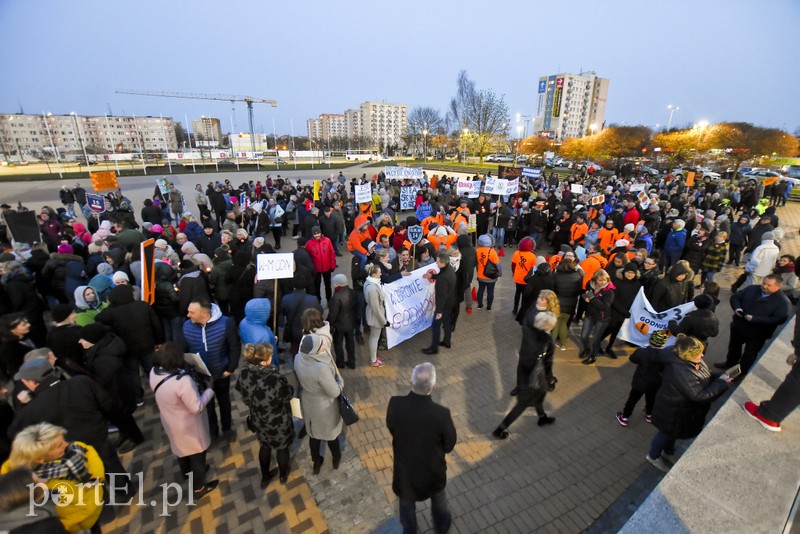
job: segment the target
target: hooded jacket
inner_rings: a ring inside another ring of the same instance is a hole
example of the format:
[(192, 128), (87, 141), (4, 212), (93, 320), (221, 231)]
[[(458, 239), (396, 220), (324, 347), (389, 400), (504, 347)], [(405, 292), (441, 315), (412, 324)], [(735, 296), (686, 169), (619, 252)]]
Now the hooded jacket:
[(193, 242), (188, 241), (182, 245), (181, 250), (183, 254), (183, 259), (187, 259), (198, 265), (203, 270), (207, 272), (213, 267), (212, 261), (208, 255), (201, 253)]
[[(752, 230), (749, 217), (745, 215), (740, 215), (736, 221), (731, 224), (729, 238), (730, 245), (734, 245), (744, 247), (748, 242), (749, 237)], [(745, 223), (740, 222), (741, 219), (746, 219)]]
[(780, 254), (780, 250), (773, 240), (763, 239), (760, 245), (754, 249), (745, 267), (745, 272), (761, 277), (765, 276), (771, 273), (773, 268), (777, 261)]
[(654, 285), (650, 299), (651, 304), (656, 311), (660, 312), (674, 307), (689, 301), (692, 296), (692, 285), (689, 275), (682, 281), (678, 281), (677, 277), (683, 274), (691, 275), (691, 271), (684, 267), (683, 264), (678, 263), (672, 266), (665, 277), (659, 281)]
[(193, 301), (204, 300), (210, 300), (210, 293), (207, 281), (199, 266), (195, 265), (192, 267), (183, 271), (178, 283), (179, 295), (178, 308), (180, 316), (186, 316), (189, 304)]
[(210, 317), (207, 323), (203, 325), (194, 323), (190, 320), (184, 321), (183, 332), (187, 347), (190, 352), (199, 354), (215, 380), (222, 378), (224, 372), (234, 373), (238, 365), (241, 349), (241, 345), (236, 325), (233, 318), (224, 316), (216, 304), (212, 304)]
[(265, 298), (255, 298), (246, 303), (245, 310), (245, 316), (239, 325), (239, 335), (242, 344), (269, 343), (273, 348), (273, 358), (277, 358), (278, 353), (276, 337), (267, 323), (271, 314), (271, 303), (269, 299)]
[(664, 254), (674, 257), (680, 256), (683, 252), (687, 238), (687, 233), (684, 227), (682, 230), (670, 230), (666, 238), (663, 249)]
[(362, 242), (366, 240), (372, 240), (371, 236), (367, 230), (359, 232), (359, 227), (369, 222), (367, 218), (361, 214), (355, 218), (353, 229), (349, 236), (347, 245), (348, 251), (353, 252), (355, 251), (368, 256), (367, 250), (362, 246)]
[(471, 240), (470, 236), (462, 234), (457, 237), (456, 244), (461, 254), (461, 260), (459, 268), (456, 272), (457, 276), (457, 288), (459, 292), (459, 303), (464, 299), (463, 294), (471, 285), (474, 278), (477, 264), (477, 256)]
[(605, 287), (596, 290), (591, 282), (588, 289), (592, 291), (594, 295), (586, 305), (586, 316), (593, 321), (608, 321), (611, 317), (611, 309), (615, 296), (615, 287), (613, 282), (609, 282)]
[(93, 288), (97, 297), (91, 305), (85, 300), (84, 296), (85, 290), (91, 286), (84, 285), (76, 288), (73, 294), (76, 307), (81, 310), (76, 317), (76, 323), (79, 327), (94, 323), (96, 317), (100, 312), (108, 307), (108, 303), (102, 300), (95, 289)]
[[(71, 299), (72, 293), (78, 284), (72, 287), (68, 296), (66, 292), (67, 264), (73, 263), (70, 273), (82, 272), (83, 268), (83, 260), (80, 256), (73, 254), (69, 254), (53, 253), (42, 270), (42, 276), (49, 279), (51, 286), (58, 296), (63, 298), (64, 302)], [(71, 284), (75, 282), (72, 279)]]

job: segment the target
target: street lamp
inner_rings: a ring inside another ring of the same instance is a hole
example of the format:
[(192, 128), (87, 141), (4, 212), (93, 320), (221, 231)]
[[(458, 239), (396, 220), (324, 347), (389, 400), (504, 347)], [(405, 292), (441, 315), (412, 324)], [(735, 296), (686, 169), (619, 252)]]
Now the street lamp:
[(699, 132), (692, 164), (692, 168), (695, 166), (697, 153), (699, 150), (701, 141), (705, 131), (709, 127), (709, 122), (706, 120), (700, 120), (694, 127)]
[(516, 144), (516, 147), (514, 159), (514, 166), (516, 167), (517, 164), (517, 160), (521, 143), (522, 137), (523, 127), (522, 125), (518, 125), (516, 129), (517, 129), (518, 135), (518, 140)]
[(669, 118), (667, 126), (666, 131), (669, 131), (670, 129), (673, 117), (673, 114), (680, 109), (678, 106), (674, 106), (670, 104), (666, 108), (670, 110)]
[(589, 125), (591, 135), (593, 136), (596, 129), (597, 129), (597, 124), (595, 123), (593, 123)]
[(428, 130), (424, 129), (422, 133), (423, 133), (423, 161), (426, 162), (427, 160), (427, 140)]
[(69, 115), (73, 116), (75, 122), (79, 140), (84, 156), (87, 168), (87, 172), (91, 172), (89, 160), (84, 143), (83, 142), (80, 125), (76, 112), (72, 111)]
[(461, 160), (465, 163), (466, 163), (467, 153), (467, 140), (469, 133), (469, 129), (465, 127), (462, 131), (462, 135), (464, 146), (463, 155), (463, 159)]

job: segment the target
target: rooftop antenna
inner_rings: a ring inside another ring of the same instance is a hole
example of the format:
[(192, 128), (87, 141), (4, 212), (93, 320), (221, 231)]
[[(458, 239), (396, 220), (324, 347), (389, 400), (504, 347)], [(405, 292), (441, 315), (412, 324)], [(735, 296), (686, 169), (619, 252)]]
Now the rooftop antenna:
[(18, 113), (23, 114), (24, 114), (23, 106), (22, 105), (20, 100), (18, 98), (18, 103), (20, 112)]
[(107, 103), (108, 114), (109, 116), (113, 116), (113, 113), (109, 103)]

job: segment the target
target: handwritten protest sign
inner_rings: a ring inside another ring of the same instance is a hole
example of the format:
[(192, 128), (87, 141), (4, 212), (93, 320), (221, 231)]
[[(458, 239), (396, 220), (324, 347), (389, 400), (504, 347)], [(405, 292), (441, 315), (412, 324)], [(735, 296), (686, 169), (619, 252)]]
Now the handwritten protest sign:
[(413, 186), (406, 187), (401, 187), (400, 196), (400, 210), (407, 210), (414, 209), (416, 197), (417, 188)]
[(372, 193), (370, 184), (364, 184), (360, 185), (355, 185), (355, 197), (356, 203), (360, 204), (364, 203), (368, 203), (372, 201)]
[(571, 192), (575, 194), (582, 194), (583, 192), (583, 188), (582, 184), (571, 184), (570, 189)]
[(592, 197), (591, 201), (591, 205), (594, 206), (601, 204), (603, 204), (605, 200), (605, 198), (603, 194), (600, 195)]
[(288, 278), (292, 278), (294, 274), (294, 257), (292, 253), (281, 253), (277, 254), (257, 254), (257, 280), (264, 280), (279, 279)]
[(515, 179), (507, 181), (505, 194), (510, 195), (519, 192), (519, 178), (515, 178)]
[(409, 179), (414, 180), (423, 178), (423, 168), (409, 167), (388, 166), (384, 168), (384, 173), (387, 180), (396, 180)]
[(385, 300), (386, 317), (389, 324), (386, 328), (387, 345), (389, 349), (427, 329), (432, 323), (435, 307), (435, 284), (422, 276), (429, 271), (438, 272), (438, 268), (435, 263), (418, 269), (394, 282), (383, 285)]
[(460, 196), (465, 196), (468, 198), (478, 198), (480, 194), (481, 182), (480, 180), (475, 180), (459, 179), (457, 186), (457, 194)]

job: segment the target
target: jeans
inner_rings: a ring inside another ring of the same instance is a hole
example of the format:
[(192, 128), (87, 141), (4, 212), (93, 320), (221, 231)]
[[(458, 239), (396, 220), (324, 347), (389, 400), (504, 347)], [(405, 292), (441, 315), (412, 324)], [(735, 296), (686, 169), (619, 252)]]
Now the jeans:
[(222, 432), (230, 431), (232, 426), (232, 411), (230, 395), (230, 377), (214, 379), (212, 387), (214, 392), (214, 396), (207, 406), (207, 410), (209, 421), (210, 436), (214, 437), (219, 434), (220, 428), (216, 411), (216, 405), (219, 404), (220, 418), (221, 422)]
[(441, 326), (444, 326), (444, 339), (442, 340), (446, 345), (450, 345), (451, 341), (452, 323), (452, 310), (448, 309), (443, 311), (439, 320), (434, 316), (431, 328), (432, 336), (432, 342), (430, 348), (437, 351), (440, 342)]
[(587, 316), (584, 321), (581, 332), (581, 341), (583, 345), (583, 353), (587, 353), (588, 357), (594, 357), (600, 352), (600, 343), (604, 332), (610, 321), (609, 320), (599, 321), (595, 321)]
[(707, 281), (713, 281), (714, 275), (717, 274), (713, 271), (701, 271), (701, 276), (700, 280), (702, 284), (703, 282)]
[(191, 473), (192, 475), (192, 490), (196, 490), (204, 485), (206, 476), (206, 451), (184, 457), (178, 457), (178, 463), (182, 474), (186, 477)]
[(758, 411), (765, 418), (774, 422), (779, 423), (789, 415), (800, 403), (800, 362), (793, 365), (790, 371), (784, 380), (775, 392), (769, 401), (762, 401)]
[(672, 456), (674, 453), (675, 439), (670, 437), (663, 432), (659, 431), (654, 437), (651, 443), (649, 454), (648, 454), (651, 459), (655, 460), (661, 457), (662, 453)]
[(505, 228), (500, 228), (496, 226), (493, 229), (493, 233), (495, 241), (495, 245), (498, 247), (502, 247), (504, 244)]
[(477, 298), (479, 307), (483, 307), (483, 296), (485, 290), (487, 293), (487, 309), (491, 309), (494, 297), (495, 282), (485, 282), (478, 279), (478, 285)]
[(541, 233), (539, 232), (531, 232), (530, 237), (534, 240), (535, 246), (539, 247), (539, 242), (541, 235)]
[(337, 366), (342, 367), (345, 363), (345, 354), (342, 345), (344, 343), (347, 353), (347, 362), (352, 365), (355, 365), (355, 336), (353, 331), (343, 331), (336, 329), (333, 333), (333, 345)]
[[(451, 525), (451, 515), (449, 510), (445, 490), (431, 497), (431, 510), (434, 527), (434, 533), (441, 534), (448, 532)], [(416, 513), (416, 501), (400, 499), (399, 504), (399, 515), (404, 534), (413, 534), (418, 532)]]

